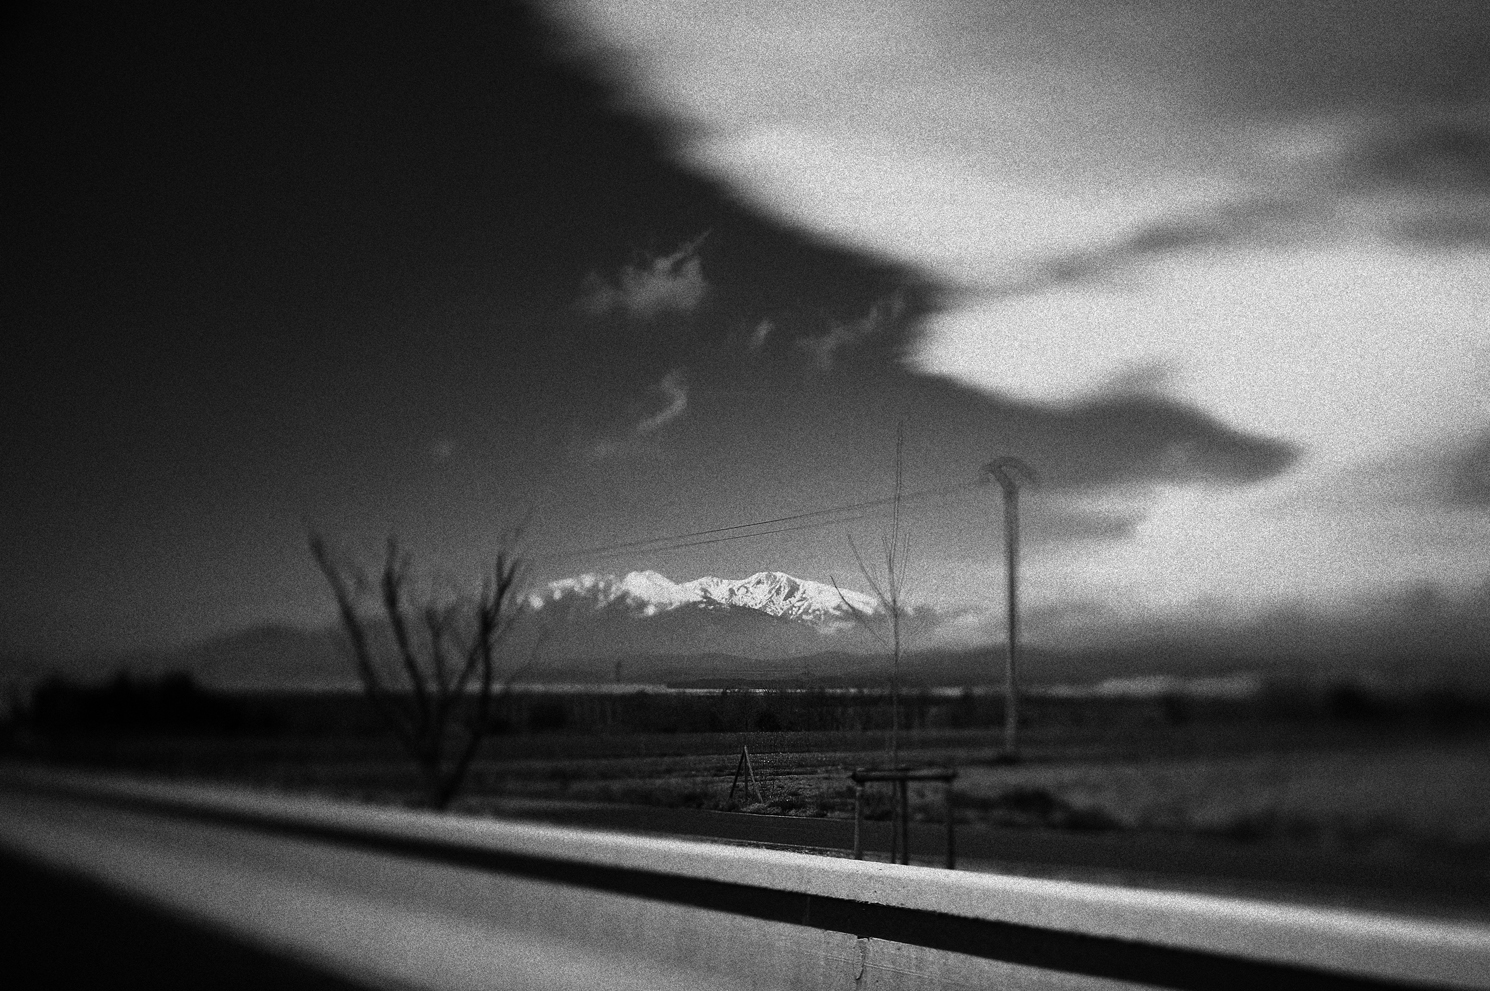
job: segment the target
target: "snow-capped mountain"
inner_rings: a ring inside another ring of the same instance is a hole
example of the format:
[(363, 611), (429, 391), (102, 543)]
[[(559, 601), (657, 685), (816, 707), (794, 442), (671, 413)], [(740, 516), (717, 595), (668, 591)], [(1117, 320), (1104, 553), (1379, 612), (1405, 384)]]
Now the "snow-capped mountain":
[(848, 589), (839, 590), (831, 585), (803, 579), (779, 572), (761, 572), (744, 579), (732, 580), (709, 576), (678, 584), (655, 571), (633, 571), (623, 576), (588, 574), (553, 581), (529, 597), (528, 605), (537, 611), (560, 604), (565, 610), (622, 611), (633, 616), (652, 617), (682, 609), (746, 609), (780, 619), (799, 621), (815, 627), (831, 627), (854, 620), (854, 610), (867, 615), (879, 611), (878, 603), (868, 595)]
[(762, 572), (738, 581), (709, 577), (699, 578), (677, 587), (695, 592), (700, 596), (728, 605), (756, 609), (774, 616), (820, 624), (851, 620), (855, 611), (867, 615), (879, 611), (878, 603), (870, 596), (853, 590), (836, 588), (832, 585), (801, 579), (779, 572)]
[(650, 616), (698, 601), (700, 597), (655, 571), (628, 572), (625, 576), (589, 573), (550, 582), (541, 590), (528, 597), (529, 608), (539, 609), (556, 604), (585, 607), (597, 610), (613, 607), (620, 607), (643, 616)]

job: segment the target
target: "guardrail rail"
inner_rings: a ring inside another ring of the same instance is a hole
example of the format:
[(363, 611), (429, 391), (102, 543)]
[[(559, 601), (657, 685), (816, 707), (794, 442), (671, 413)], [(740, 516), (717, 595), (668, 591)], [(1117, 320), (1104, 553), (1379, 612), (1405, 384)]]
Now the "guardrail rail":
[(94, 776), (12, 772), (0, 777), (0, 852), (29, 871), (43, 870), (59, 884), (80, 882), (167, 915), (202, 939), (232, 939), (351, 986), (499, 987), (1094, 988), (1245, 989), (1490, 988), (1490, 927), (1472, 920), (1414, 917), (1343, 908), (899, 865), (690, 841), (425, 813), (210, 787), (118, 780)]

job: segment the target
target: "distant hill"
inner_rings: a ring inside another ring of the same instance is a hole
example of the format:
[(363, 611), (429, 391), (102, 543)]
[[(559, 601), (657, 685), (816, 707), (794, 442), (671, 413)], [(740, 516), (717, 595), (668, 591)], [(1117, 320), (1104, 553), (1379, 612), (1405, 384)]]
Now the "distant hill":
[[(889, 678), (889, 659), (870, 628), (886, 619), (870, 597), (775, 571), (736, 580), (706, 577), (678, 584), (653, 571), (622, 575), (587, 574), (551, 582), (528, 597), (524, 614), (502, 644), (504, 672), (519, 668), (527, 682), (705, 685), (884, 685)], [(1253, 672), (1275, 678), (1357, 682), (1388, 686), (1444, 686), (1478, 693), (1490, 690), (1490, 589), (1489, 585), (1462, 601), (1421, 593), (1384, 603), (1365, 617), (1332, 618), (1285, 611), (1234, 624), (1208, 621), (1111, 625), (1086, 631), (1060, 650), (1037, 641), (1024, 647), (1021, 682), (1030, 685), (1092, 685), (1124, 679), (1158, 678), (1199, 679)], [(102, 679), (123, 667), (145, 676), (185, 670), (206, 686), (240, 689), (352, 687), (358, 683), (342, 631), (268, 624), (177, 649), (78, 659), (0, 658), (0, 676), (13, 689), (33, 684), (49, 672)], [(923, 649), (907, 654), (901, 672), (906, 685), (1002, 685), (1003, 644), (963, 649)], [(962, 618), (953, 613), (920, 608), (906, 620), (929, 634), (911, 644), (933, 644)], [(386, 622), (372, 619), (372, 638), (392, 657)]]

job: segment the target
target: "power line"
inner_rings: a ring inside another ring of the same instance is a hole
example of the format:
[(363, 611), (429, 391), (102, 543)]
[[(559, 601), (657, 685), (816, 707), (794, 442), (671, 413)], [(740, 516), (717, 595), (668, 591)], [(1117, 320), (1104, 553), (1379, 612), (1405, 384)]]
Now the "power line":
[[(619, 556), (632, 553), (654, 553), (781, 533), (798, 531), (854, 521), (866, 517), (864, 510), (895, 503), (895, 495), (756, 521), (650, 538), (594, 546), (574, 551), (541, 556), (551, 562), (580, 559), (594, 559)], [(982, 487), (987, 483), (983, 479), (909, 493), (899, 497), (902, 502), (927, 498)], [(774, 525), (810, 519), (820, 516), (833, 516), (829, 519), (783, 527)]]

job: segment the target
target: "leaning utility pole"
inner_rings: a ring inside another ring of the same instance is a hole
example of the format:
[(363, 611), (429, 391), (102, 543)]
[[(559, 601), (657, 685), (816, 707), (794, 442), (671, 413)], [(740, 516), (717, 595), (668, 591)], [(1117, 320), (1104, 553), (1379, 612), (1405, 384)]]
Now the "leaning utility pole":
[(1017, 602), (1018, 562), (1018, 506), (1019, 480), (1016, 475), (1022, 475), (1027, 482), (1034, 483), (1038, 479), (1031, 468), (1019, 459), (1005, 456), (984, 466), (984, 471), (998, 482), (1003, 491), (1005, 543), (1007, 572), (1007, 622), (1006, 687), (1004, 713), (1004, 758), (1010, 760), (1018, 759), (1018, 696), (1017, 681), (1018, 659), (1018, 606)]

